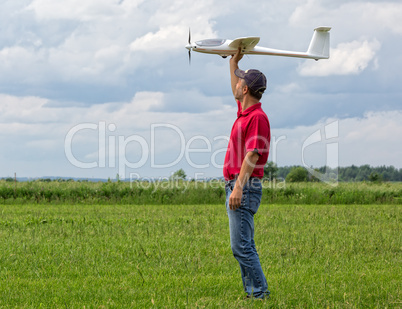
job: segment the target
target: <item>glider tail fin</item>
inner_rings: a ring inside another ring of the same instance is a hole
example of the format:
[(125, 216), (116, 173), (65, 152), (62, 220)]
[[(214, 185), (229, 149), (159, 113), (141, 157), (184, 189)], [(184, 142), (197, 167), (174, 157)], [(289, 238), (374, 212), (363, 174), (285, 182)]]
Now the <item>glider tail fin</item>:
[(312, 56), (317, 56), (316, 60), (321, 59), (327, 59), (329, 58), (329, 54), (330, 36), (329, 32), (331, 28), (329, 27), (319, 27), (315, 29), (314, 28), (314, 33), (308, 49), (306, 53)]

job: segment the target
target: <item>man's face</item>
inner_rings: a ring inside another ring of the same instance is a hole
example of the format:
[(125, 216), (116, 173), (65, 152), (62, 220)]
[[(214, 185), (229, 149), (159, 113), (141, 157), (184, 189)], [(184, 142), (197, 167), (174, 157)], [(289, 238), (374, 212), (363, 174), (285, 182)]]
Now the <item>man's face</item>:
[(235, 99), (241, 102), (243, 101), (244, 95), (245, 93), (244, 88), (247, 87), (244, 79), (239, 78), (239, 79), (236, 85)]

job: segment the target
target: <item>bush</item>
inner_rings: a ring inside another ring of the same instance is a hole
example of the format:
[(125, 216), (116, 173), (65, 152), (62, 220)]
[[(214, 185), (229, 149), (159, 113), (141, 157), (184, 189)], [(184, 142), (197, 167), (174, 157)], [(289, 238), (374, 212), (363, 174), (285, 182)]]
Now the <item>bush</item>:
[(289, 182), (304, 182), (308, 181), (308, 172), (305, 168), (301, 167), (294, 167), (286, 177), (286, 181)]
[(369, 181), (377, 183), (381, 183), (382, 181), (382, 175), (381, 175), (376, 172), (372, 172), (369, 176)]

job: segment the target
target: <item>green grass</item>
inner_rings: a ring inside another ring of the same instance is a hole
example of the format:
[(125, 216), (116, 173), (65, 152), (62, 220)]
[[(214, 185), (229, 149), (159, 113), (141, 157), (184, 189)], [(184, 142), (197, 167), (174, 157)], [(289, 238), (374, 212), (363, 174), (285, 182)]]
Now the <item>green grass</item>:
[(401, 232), (400, 227), (401, 207), (397, 205), (262, 205), (256, 217), (256, 242), (271, 292), (271, 299), (263, 302), (244, 300), (238, 265), (230, 251), (227, 214), (224, 205), (181, 205), (159, 206), (119, 205), (29, 205), (0, 205), (0, 308), (151, 308), (400, 308), (402, 304), (400, 287), (401, 279)]
[[(0, 180), (0, 204), (13, 204), (17, 205), (34, 203), (41, 204), (103, 204), (170, 205), (185, 204), (189, 205), (200, 204), (208, 205), (213, 204), (222, 205), (225, 201), (224, 181), (204, 182), (170, 181), (150, 183), (146, 182), (108, 182), (104, 183), (84, 182), (64, 182), (54, 181), (50, 182), (36, 181), (15, 183)], [(369, 183), (365, 182), (353, 183), (340, 183), (334, 187), (324, 183), (292, 183), (263, 181), (263, 203), (276, 204), (340, 204), (397, 204), (402, 205), (402, 182), (392, 183)]]

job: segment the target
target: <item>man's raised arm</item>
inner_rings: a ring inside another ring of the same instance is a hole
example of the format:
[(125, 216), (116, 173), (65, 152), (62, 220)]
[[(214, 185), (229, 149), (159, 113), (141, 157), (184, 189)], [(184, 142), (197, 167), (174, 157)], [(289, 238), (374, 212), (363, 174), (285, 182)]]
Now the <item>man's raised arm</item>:
[(233, 95), (235, 95), (236, 85), (239, 79), (234, 73), (237, 68), (238, 70), (238, 62), (243, 58), (243, 54), (241, 54), (241, 47), (239, 47), (236, 53), (237, 54), (232, 55), (232, 56), (230, 60), (230, 68), (231, 84)]

